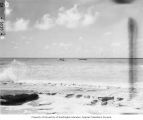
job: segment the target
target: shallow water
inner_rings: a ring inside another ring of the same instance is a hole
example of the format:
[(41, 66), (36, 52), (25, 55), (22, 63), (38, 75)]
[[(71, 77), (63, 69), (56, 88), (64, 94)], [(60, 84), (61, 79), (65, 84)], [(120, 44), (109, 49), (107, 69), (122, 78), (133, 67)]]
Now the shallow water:
[[(44, 82), (48, 81), (52, 82), (59, 82), (80, 83), (87, 83), (91, 84), (102, 83), (113, 85), (122, 84), (128, 84), (129, 74), (129, 68), (128, 59), (76, 59), (64, 59), (64, 61), (57, 59), (40, 59), (20, 58), (16, 58), (18, 59), (10, 58), (1, 58), (0, 61), (0, 80), (4, 80), (4, 79), (8, 80), (21, 81), (29, 82), (27, 81), (36, 82)], [(143, 74), (142, 76), (143, 68), (143, 61), (142, 59), (138, 59), (138, 66), (136, 71), (138, 72), (138, 82), (142, 82)]]

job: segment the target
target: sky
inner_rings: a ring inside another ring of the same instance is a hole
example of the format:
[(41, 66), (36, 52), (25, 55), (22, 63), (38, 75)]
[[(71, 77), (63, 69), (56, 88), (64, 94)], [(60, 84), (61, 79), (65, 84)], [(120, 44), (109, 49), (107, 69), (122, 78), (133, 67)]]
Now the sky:
[(129, 49), (128, 28), (128, 18), (132, 17), (135, 19), (138, 25), (137, 49), (138, 53), (138, 57), (143, 57), (143, 33), (143, 0), (136, 0), (131, 4), (116, 4), (111, 0), (7, 0), (5, 4), (6, 6), (5, 12), (6, 20), (5, 24), (6, 34), (5, 39), (0, 39), (0, 57), (11, 57), (50, 58), (66, 57), (67, 58), (81, 58), (79, 57), (88, 58), (128, 58)]

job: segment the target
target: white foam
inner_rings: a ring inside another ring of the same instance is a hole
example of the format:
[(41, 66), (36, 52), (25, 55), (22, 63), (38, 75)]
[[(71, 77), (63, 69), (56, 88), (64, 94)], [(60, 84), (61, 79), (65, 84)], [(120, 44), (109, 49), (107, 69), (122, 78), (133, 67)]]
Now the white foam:
[(1, 73), (0, 74), (0, 81), (5, 81), (10, 80), (15, 82), (19, 80), (20, 78), (24, 77), (27, 71), (28, 71), (28, 66), (27, 68), (26, 64), (23, 63), (15, 60), (14, 60), (4, 68), (3, 69)]

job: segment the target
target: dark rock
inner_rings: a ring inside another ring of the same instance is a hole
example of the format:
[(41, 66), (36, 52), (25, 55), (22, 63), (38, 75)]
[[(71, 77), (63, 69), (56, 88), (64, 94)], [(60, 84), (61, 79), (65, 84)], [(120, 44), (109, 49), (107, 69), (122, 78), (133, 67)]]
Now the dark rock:
[(122, 107), (126, 105), (124, 105), (119, 103), (118, 106), (118, 107)]
[(46, 95), (51, 95), (51, 93), (46, 93)]
[(1, 84), (5, 85), (15, 83), (11, 80), (7, 80), (3, 81), (0, 81)]
[(53, 103), (47, 103), (45, 104), (39, 104), (39, 106), (51, 105)]
[(58, 93), (51, 93), (51, 95), (56, 95)]
[(58, 93), (45, 93), (48, 95), (56, 95)]
[(105, 102), (101, 102), (101, 105), (107, 105), (107, 101), (103, 101)]
[(9, 84), (5, 82), (2, 84), (6, 85)]
[(91, 106), (96, 104), (98, 101), (99, 100), (92, 100), (94, 101), (90, 101), (92, 102), (86, 105), (91, 105)]
[(89, 100), (90, 96), (91, 95), (86, 95), (88, 96), (84, 96), (84, 98), (88, 98)]
[(136, 115), (140, 113), (138, 113), (121, 113), (124, 115)]
[(83, 96), (79, 94), (80, 95), (76, 95), (76, 98), (79, 98)]
[(4, 100), (0, 101), (0, 104), (3, 105), (21, 105), (25, 103), (33, 100), (37, 100), (39, 98), (38, 94), (34, 93), (30, 94), (24, 94), (10, 95), (1, 95), (0, 98)]
[(121, 101), (125, 98), (117, 98), (118, 101)]
[(68, 94), (64, 97), (69, 98), (70, 98), (74, 96), (74, 94)]
[(114, 97), (99, 97), (97, 98), (103, 102), (110, 100), (114, 100)]
[(92, 102), (91, 100), (91, 105), (95, 105), (98, 101), (99, 100), (93, 100)]

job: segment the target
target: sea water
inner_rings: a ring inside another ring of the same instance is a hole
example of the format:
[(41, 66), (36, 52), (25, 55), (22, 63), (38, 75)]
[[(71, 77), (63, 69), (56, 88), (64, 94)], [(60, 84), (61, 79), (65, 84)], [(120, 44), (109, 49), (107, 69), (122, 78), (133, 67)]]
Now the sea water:
[[(45, 82), (62, 82), (84, 84), (106, 84), (115, 86), (122, 85), (128, 85), (129, 83), (129, 66), (128, 59), (80, 59), (76, 58), (72, 59), (67, 58), (63, 59), (53, 58), (0, 58), (0, 81), (9, 80), (11, 80), (15, 82), (36, 82), (40, 83)], [(137, 70), (135, 71), (138, 71), (138, 76), (137, 82), (142, 82), (143, 65), (143, 61), (141, 58), (138, 62)]]

